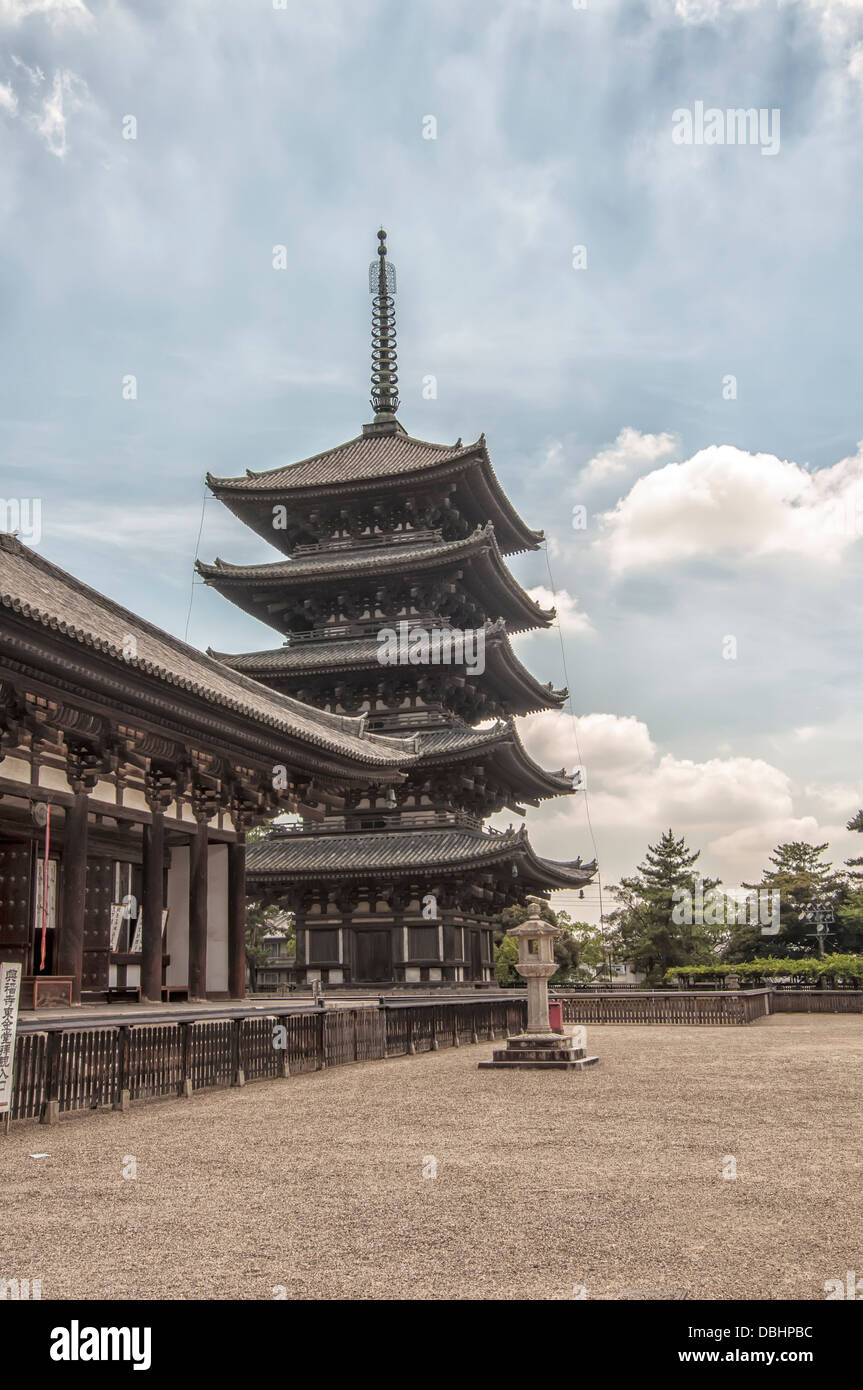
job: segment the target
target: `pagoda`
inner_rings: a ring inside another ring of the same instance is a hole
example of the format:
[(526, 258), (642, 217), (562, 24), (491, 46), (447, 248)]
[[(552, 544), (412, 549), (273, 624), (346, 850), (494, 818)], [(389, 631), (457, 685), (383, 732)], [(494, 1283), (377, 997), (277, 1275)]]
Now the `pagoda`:
[(234, 670), (329, 713), (361, 715), (368, 730), (403, 738), (416, 757), (397, 788), (345, 786), (343, 807), (304, 805), (304, 824), (280, 827), (248, 848), (248, 891), (295, 913), (299, 979), (331, 985), (483, 985), (493, 981), (493, 927), (501, 910), (531, 895), (585, 885), (595, 872), (595, 863), (550, 861), (536, 854), (523, 827), (503, 832), (483, 829), (485, 818), (506, 808), (523, 817), (527, 806), (574, 790), (566, 771), (546, 772), (529, 756), (516, 730), (515, 716), (563, 706), (568, 692), (539, 683), (515, 656), (509, 635), (549, 626), (556, 614), (537, 605), (511, 575), (503, 557), (539, 548), (544, 533), (530, 529), (512, 507), (494, 473), (484, 435), (472, 444), (437, 444), (410, 437), (399, 421), (394, 304), (395, 276), (382, 230), (369, 278), (373, 298), (372, 421), (348, 442), (287, 466), (235, 478), (206, 477), (213, 495), (285, 557), (267, 565), (197, 564), (205, 583), (280, 633), (284, 645), (239, 655), (209, 652)]

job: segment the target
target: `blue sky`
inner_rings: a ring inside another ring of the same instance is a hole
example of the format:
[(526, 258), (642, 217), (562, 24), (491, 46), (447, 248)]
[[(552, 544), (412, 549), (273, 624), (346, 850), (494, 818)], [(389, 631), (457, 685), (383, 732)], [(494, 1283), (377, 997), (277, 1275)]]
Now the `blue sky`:
[[(730, 883), (756, 875), (780, 838), (830, 839), (836, 859), (858, 850), (843, 824), (860, 807), (860, 584), (863, 511), (861, 295), (863, 0), (586, 0), (510, 0), (466, 6), (450, 0), (323, 0), (276, 9), (271, 0), (5, 1), (0, 2), (0, 258), (4, 496), (42, 498), (42, 553), (167, 629), (192, 641), (227, 651), (272, 644), (267, 630), (191, 581), (207, 470), (222, 475), (273, 467), (351, 437), (368, 418), (369, 263), (382, 222), (397, 270), (401, 417), (411, 434), (442, 441), (486, 435), (500, 479), (529, 524), (545, 528), (550, 550), (512, 563), (527, 587), (555, 588), (579, 728), (560, 715), (526, 721), (528, 745), (551, 767), (584, 761), (595, 838), (607, 883), (630, 868), (668, 823), (703, 850), (704, 866)], [(773, 156), (756, 145), (675, 145), (672, 113), (695, 106), (780, 111), (781, 144)], [(532, 837), (542, 853), (592, 856), (582, 796), (531, 814)], [(204, 504), (201, 558), (266, 559), (267, 547), (211, 501)], [(564, 683), (557, 633), (522, 639), (519, 652), (544, 680)], [(288, 270), (272, 268), (275, 245), (287, 247)], [(425, 376), (437, 378), (437, 399), (422, 397)], [(573, 246), (586, 247), (586, 269), (573, 268)], [(572, 529), (573, 506), (585, 507), (586, 528)], [(137, 379), (137, 400), (122, 398), (127, 375)]]

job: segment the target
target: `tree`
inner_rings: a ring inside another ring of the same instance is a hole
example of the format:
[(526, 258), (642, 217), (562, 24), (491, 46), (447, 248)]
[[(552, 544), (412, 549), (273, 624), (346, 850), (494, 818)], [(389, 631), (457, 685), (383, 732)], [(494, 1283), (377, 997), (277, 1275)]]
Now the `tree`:
[[(854, 857), (845, 861), (848, 870), (844, 892), (836, 913), (838, 923), (837, 938), (833, 945), (834, 950), (856, 954), (863, 952), (863, 857)], [(863, 833), (863, 809), (847, 823), (847, 829)]]
[(764, 933), (761, 924), (738, 924), (733, 927), (726, 957), (731, 962), (751, 960), (758, 956), (775, 957), (819, 954), (816, 931), (819, 919), (828, 925), (830, 949), (835, 949), (836, 934), (834, 925), (836, 909), (843, 896), (843, 879), (823, 857), (829, 844), (814, 845), (802, 841), (781, 843), (769, 857), (769, 866), (763, 870), (760, 883), (743, 885), (749, 889), (779, 893), (779, 933)]
[[(636, 874), (622, 879), (611, 891), (619, 906), (604, 918), (612, 927), (612, 944), (618, 957), (632, 962), (635, 969), (646, 973), (649, 983), (659, 982), (671, 966), (706, 963), (713, 955), (722, 930), (697, 920), (698, 914), (694, 909), (700, 883), (704, 894), (715, 888), (717, 880), (701, 880), (693, 870), (701, 851), (690, 851), (684, 837), (676, 838), (670, 827), (657, 844), (649, 846), (643, 863), (639, 865)], [(688, 915), (679, 911), (683, 893), (690, 894), (693, 910)]]
[[(523, 905), (517, 904), (504, 909), (498, 917), (495, 932), (495, 976), (499, 985), (506, 987), (523, 986), (524, 982), (514, 967), (518, 957), (517, 940), (505, 934), (509, 929), (526, 921), (530, 913)], [(560, 928), (562, 934), (554, 941), (554, 954), (558, 968), (548, 983), (561, 984), (571, 980), (579, 969), (580, 944), (577, 929), (582, 928), (589, 930), (586, 924), (572, 923), (565, 911), (557, 913), (546, 903), (540, 909), (540, 917), (547, 922)]]
[(247, 966), (253, 986), (257, 970), (266, 966), (269, 953), (264, 943), (264, 937), (278, 929), (285, 940), (296, 948), (295, 921), (293, 914), (288, 914), (277, 904), (265, 905), (259, 902), (249, 902), (246, 911), (245, 953)]

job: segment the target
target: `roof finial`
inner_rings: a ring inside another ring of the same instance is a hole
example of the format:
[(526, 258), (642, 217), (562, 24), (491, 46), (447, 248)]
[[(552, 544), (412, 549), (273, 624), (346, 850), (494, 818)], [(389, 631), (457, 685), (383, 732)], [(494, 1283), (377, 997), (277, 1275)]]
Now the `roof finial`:
[(372, 263), (369, 268), (369, 288), (374, 297), (373, 302), (371, 403), (375, 411), (375, 423), (394, 421), (399, 402), (398, 389), (395, 319), (393, 295), (396, 291), (395, 267), (386, 258), (386, 232), (381, 228), (378, 233), (378, 264)]

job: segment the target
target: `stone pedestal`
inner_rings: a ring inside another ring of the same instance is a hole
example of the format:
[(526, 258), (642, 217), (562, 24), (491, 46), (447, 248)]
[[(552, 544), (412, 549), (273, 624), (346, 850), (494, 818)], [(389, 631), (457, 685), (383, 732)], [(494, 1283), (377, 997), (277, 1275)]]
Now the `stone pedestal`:
[(574, 1039), (565, 1035), (543, 1033), (539, 1034), (526, 1034), (508, 1037), (506, 1049), (495, 1049), (492, 1061), (481, 1062), (477, 1065), (481, 1069), (493, 1069), (580, 1070), (598, 1063), (599, 1057), (587, 1057), (585, 1049), (576, 1047)]

